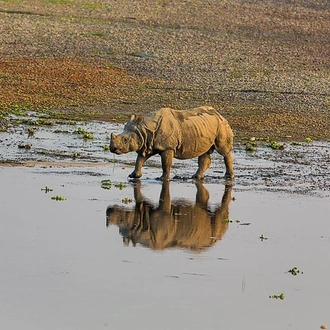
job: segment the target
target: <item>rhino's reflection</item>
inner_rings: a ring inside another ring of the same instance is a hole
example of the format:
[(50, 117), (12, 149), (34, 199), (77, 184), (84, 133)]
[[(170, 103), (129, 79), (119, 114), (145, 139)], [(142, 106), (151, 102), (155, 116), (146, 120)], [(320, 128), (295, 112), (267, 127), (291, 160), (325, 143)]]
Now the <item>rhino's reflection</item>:
[(115, 224), (119, 227), (119, 231), (123, 238), (124, 243), (128, 245), (131, 241), (134, 246), (138, 243), (155, 250), (161, 250), (173, 247), (189, 249), (199, 251), (211, 246), (218, 240), (222, 238), (228, 227), (229, 207), (232, 187), (226, 185), (221, 204), (217, 206), (215, 210), (211, 212), (208, 203), (209, 197), (209, 193), (202, 183), (196, 183), (197, 190), (195, 203), (190, 201), (180, 199), (171, 201), (170, 194), (170, 183), (166, 180), (162, 185), (158, 208), (146, 200), (141, 193), (141, 183), (137, 181), (134, 185), (135, 208), (130, 210), (122, 206), (115, 205), (107, 207), (107, 218), (106, 225)]

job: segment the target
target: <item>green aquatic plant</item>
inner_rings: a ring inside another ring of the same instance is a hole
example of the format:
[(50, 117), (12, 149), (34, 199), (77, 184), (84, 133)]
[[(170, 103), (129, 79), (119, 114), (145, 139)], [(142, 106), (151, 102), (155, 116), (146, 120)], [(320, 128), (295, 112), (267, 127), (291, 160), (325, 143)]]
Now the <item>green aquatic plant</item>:
[(278, 295), (271, 295), (268, 297), (274, 299), (278, 299), (282, 300), (286, 297), (285, 296), (283, 292)]
[(262, 234), (259, 238), (261, 241), (267, 240), (269, 239)]
[(274, 150), (283, 150), (285, 148), (285, 144), (284, 143), (280, 143), (276, 141), (271, 141), (266, 145), (269, 147), (273, 149)]
[(75, 158), (80, 157), (81, 154), (78, 152), (72, 152), (71, 154), (71, 158), (73, 159), (77, 159)]
[(102, 180), (101, 183), (101, 188), (109, 190), (112, 186), (112, 183), (110, 179), (104, 179), (106, 180)]
[(298, 275), (299, 273), (302, 274), (304, 273), (300, 271), (297, 267), (294, 267), (288, 271), (290, 273), (294, 276)]
[(44, 187), (46, 188), (41, 188), (41, 191), (44, 191), (46, 193), (53, 191), (53, 189), (46, 186)]
[(28, 137), (33, 137), (35, 133), (35, 129), (32, 128), (28, 128)]
[(257, 146), (256, 145), (256, 144), (251, 142), (247, 142), (245, 145), (245, 150), (250, 152), (255, 151)]
[(92, 139), (94, 138), (94, 134), (90, 132), (88, 132), (84, 129), (80, 127), (78, 127), (77, 131), (74, 132), (77, 134), (78, 134), (82, 135), (83, 139)]
[(309, 143), (313, 142), (312, 138), (310, 137), (306, 137), (305, 140), (305, 142)]
[(122, 182), (119, 182), (115, 184), (115, 187), (121, 190), (127, 187), (127, 185), (126, 184)]
[(52, 196), (51, 199), (57, 201), (64, 201), (67, 199), (65, 197), (61, 196)]
[(134, 201), (130, 198), (129, 198), (125, 197), (127, 198), (122, 199), (122, 203), (127, 204), (131, 203)]

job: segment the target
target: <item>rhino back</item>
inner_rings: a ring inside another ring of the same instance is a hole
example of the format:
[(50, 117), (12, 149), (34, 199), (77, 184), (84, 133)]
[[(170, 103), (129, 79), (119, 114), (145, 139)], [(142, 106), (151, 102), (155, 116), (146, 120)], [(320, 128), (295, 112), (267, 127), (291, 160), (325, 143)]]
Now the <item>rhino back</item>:
[(206, 107), (202, 107), (191, 110), (183, 111), (176, 111), (172, 113), (180, 125), (181, 139), (181, 146), (177, 153), (177, 158), (192, 158), (200, 155), (208, 151), (214, 144), (215, 139), (221, 135), (225, 134), (228, 124), (226, 120), (215, 110), (212, 108)]
[(144, 124), (147, 129), (148, 143), (149, 148), (155, 150), (162, 150), (171, 149), (175, 151), (175, 158), (188, 159), (196, 157), (208, 151), (214, 144), (216, 138), (222, 136), (225, 138), (227, 134), (232, 134), (228, 123), (214, 108), (205, 106), (188, 110), (176, 110), (169, 108), (163, 108), (151, 114), (145, 118)]

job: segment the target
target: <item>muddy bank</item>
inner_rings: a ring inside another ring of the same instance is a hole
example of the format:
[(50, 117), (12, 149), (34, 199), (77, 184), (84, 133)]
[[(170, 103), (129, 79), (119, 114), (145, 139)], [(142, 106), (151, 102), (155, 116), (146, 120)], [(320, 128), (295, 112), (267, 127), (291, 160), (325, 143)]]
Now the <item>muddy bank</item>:
[[(67, 166), (69, 162), (71, 166), (85, 164), (121, 166), (133, 166), (137, 154), (133, 153), (120, 156), (115, 156), (109, 152), (109, 136), (111, 132), (118, 133), (122, 131), (123, 124), (94, 121), (59, 121), (46, 117), (40, 117), (32, 113), (27, 117), (10, 117), (11, 126), (4, 132), (0, 133), (1, 164), (20, 164), (25, 165), (42, 164), (47, 167), (52, 164)], [(328, 166), (330, 159), (329, 143), (316, 141), (300, 142), (262, 141), (250, 141), (235, 145), (234, 149), (235, 167), (235, 176), (234, 184), (241, 187), (240, 189), (255, 190), (284, 191), (291, 193), (327, 195), (330, 188), (330, 174), (328, 170)], [(175, 160), (172, 171), (172, 179), (180, 181), (191, 181), (190, 177), (194, 174), (197, 166), (196, 159), (185, 161)], [(218, 154), (213, 153), (211, 167), (206, 173), (205, 182), (223, 182), (224, 169), (223, 160)], [(160, 171), (160, 158), (156, 156), (147, 161), (145, 168), (152, 169), (152, 175), (145, 173), (141, 180), (159, 177)], [(127, 169), (127, 176), (132, 170)]]
[(70, 117), (79, 117), (86, 119), (121, 120), (132, 112), (145, 113), (164, 107), (184, 109), (205, 105), (210, 105), (220, 109), (229, 120), (237, 137), (268, 137), (272, 139), (282, 139), (289, 135), (294, 139), (304, 140), (308, 135), (315, 139), (329, 139), (330, 124), (329, 105), (329, 51), (328, 42), (330, 15), (329, 4), (327, 0), (298, 2), (272, 1), (249, 1), (235, 0), (230, 2), (180, 1), (110, 1), (100, 0), (94, 3), (79, 1), (24, 0), (19, 2), (13, 1), (0, 1), (0, 114), (25, 110), (46, 111)]

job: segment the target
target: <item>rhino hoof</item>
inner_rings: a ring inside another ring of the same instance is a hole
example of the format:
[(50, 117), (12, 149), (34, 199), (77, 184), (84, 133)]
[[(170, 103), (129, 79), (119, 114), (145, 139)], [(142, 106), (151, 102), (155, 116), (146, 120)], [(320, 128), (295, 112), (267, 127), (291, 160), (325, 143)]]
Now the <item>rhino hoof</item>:
[(137, 179), (141, 177), (143, 175), (138, 175), (134, 172), (133, 171), (130, 175), (129, 173), (129, 178)]
[(225, 179), (233, 179), (234, 177), (234, 173), (226, 173), (225, 175)]

